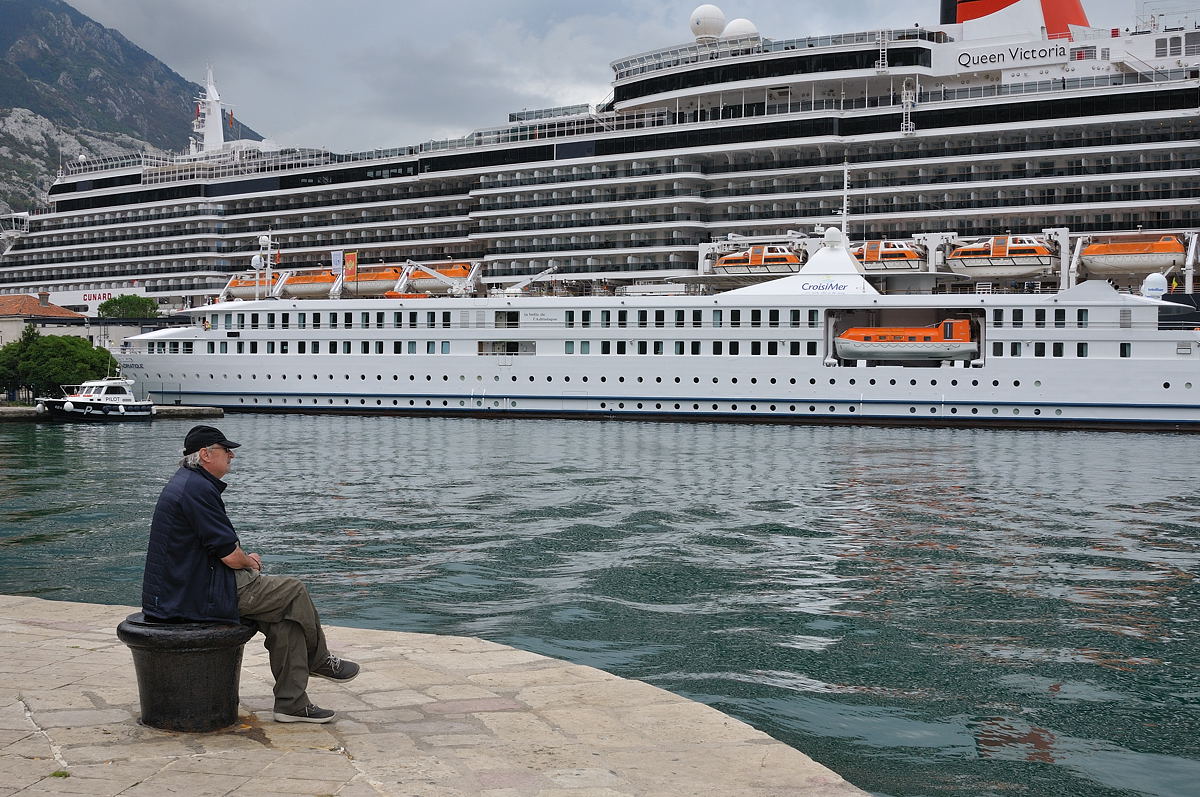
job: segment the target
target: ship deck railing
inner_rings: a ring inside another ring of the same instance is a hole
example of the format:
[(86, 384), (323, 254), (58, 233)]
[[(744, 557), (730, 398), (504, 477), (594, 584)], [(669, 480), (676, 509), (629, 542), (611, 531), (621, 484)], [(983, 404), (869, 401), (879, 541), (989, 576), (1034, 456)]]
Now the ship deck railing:
[(952, 42), (952, 37), (943, 32), (914, 27), (901, 29), (865, 31), (781, 40), (773, 40), (756, 35), (702, 42), (657, 49), (617, 60), (610, 64), (617, 81), (644, 74), (690, 64), (739, 57), (749, 54), (790, 51), (860, 44), (878, 44), (882, 36), (888, 43), (922, 40), (938, 43)]
[[(328, 164), (393, 160), (416, 157), (429, 152), (447, 152), (478, 147), (597, 134), (614, 131), (682, 126), (715, 118), (730, 119), (818, 112), (903, 107), (898, 93), (868, 97), (789, 101), (778, 103), (740, 103), (712, 109), (714, 113), (674, 113), (662, 107), (628, 114), (614, 112), (556, 119), (477, 131), (466, 137), (425, 142), (414, 146), (341, 154), (319, 150), (289, 150), (274, 154), (256, 153), (256, 157), (229, 158), (227, 153), (217, 153), (207, 160), (202, 157), (168, 159), (145, 153), (70, 163), (64, 173), (75, 175), (120, 168), (143, 166), (142, 184), (160, 184), (199, 179), (219, 179), (232, 176), (290, 171)], [(1184, 67), (1175, 69), (1034, 81), (918, 92), (916, 105), (995, 97), (1038, 95), (1085, 89), (1195, 81), (1195, 68)]]

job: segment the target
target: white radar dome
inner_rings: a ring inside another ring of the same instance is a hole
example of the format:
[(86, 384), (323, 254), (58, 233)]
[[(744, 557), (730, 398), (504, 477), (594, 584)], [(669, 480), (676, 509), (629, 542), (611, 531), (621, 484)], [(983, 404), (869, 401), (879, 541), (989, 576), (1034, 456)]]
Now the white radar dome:
[(705, 4), (696, 8), (692, 13), (690, 19), (690, 27), (693, 34), (697, 39), (708, 38), (714, 38), (720, 36), (726, 25), (726, 18), (722, 10), (715, 5)]
[(1141, 287), (1141, 294), (1145, 297), (1155, 299), (1161, 299), (1163, 295), (1167, 292), (1167, 280), (1165, 276), (1159, 273), (1150, 273), (1144, 280)]
[(728, 23), (721, 34), (721, 38), (739, 38), (757, 36), (759, 33), (755, 25), (750, 20), (743, 18), (737, 18)]

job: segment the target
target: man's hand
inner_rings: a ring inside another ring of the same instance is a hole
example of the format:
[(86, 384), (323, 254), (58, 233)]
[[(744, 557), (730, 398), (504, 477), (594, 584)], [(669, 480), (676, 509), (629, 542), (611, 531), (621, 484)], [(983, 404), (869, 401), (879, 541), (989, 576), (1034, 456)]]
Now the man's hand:
[(251, 569), (257, 571), (262, 571), (262, 565), (260, 556), (256, 553), (248, 554), (238, 545), (233, 552), (221, 559), (222, 563), (234, 570), (243, 569)]

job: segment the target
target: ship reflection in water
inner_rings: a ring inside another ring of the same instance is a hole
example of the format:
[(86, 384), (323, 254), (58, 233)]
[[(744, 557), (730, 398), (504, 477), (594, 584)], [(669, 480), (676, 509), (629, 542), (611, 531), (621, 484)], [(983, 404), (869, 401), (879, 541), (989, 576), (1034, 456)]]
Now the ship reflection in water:
[[(245, 445), (225, 496), (245, 538), (276, 570), (309, 579), (329, 623), (481, 636), (638, 678), (718, 707), (795, 746), (877, 795), (1177, 797), (1200, 783), (1200, 724), (1196, 695), (1200, 504), (1192, 437), (1132, 434), (355, 417), (229, 415), (220, 427)], [(0, 465), (0, 592), (126, 604), (137, 601), (149, 507), (170, 471), (188, 421), (156, 420), (150, 425), (83, 428), (10, 424), (0, 427)]]

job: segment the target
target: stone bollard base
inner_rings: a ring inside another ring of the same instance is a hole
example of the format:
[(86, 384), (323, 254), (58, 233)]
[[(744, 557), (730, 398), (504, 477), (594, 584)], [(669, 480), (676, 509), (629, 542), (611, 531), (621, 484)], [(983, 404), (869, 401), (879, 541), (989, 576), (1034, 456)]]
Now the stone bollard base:
[(227, 727), (236, 722), (239, 702), (239, 683), (243, 646), (258, 630), (251, 625), (206, 623), (160, 623), (146, 620), (141, 612), (127, 617), (117, 628), (118, 638), (131, 648), (138, 685), (142, 724), (160, 729), (188, 732), (207, 732)]

